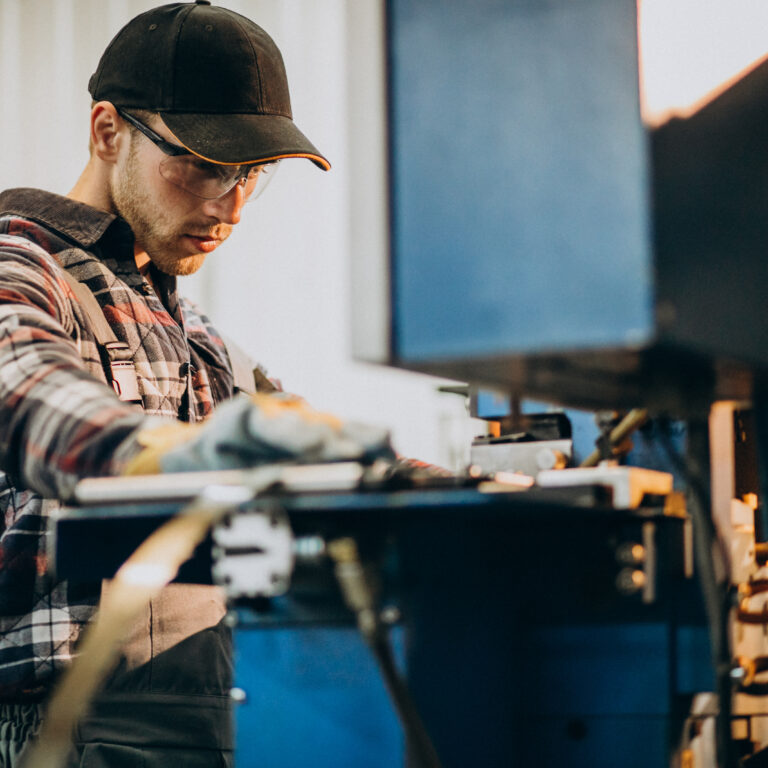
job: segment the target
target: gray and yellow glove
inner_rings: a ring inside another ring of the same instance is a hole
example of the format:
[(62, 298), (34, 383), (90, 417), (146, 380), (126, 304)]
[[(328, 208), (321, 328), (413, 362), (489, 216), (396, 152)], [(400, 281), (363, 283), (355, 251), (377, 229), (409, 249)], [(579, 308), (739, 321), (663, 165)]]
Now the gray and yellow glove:
[(141, 432), (137, 438), (143, 449), (127, 464), (124, 474), (141, 474), (246, 468), (268, 463), (287, 461), (306, 463), (347, 460), (355, 460), (368, 463), (378, 458), (394, 459), (394, 453), (386, 430), (353, 422), (345, 422), (329, 414), (316, 411), (299, 398), (281, 393), (238, 397), (225, 403), (206, 421), (198, 424), (175, 422), (161, 425)]

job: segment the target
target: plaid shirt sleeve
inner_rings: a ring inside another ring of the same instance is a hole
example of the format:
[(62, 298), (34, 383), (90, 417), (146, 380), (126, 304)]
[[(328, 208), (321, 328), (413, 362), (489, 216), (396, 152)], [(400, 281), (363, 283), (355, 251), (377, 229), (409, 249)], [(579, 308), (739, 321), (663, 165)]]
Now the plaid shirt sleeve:
[(60, 267), (48, 253), (25, 238), (0, 234), (0, 466), (21, 485), (49, 498), (69, 498), (78, 479), (82, 477), (115, 473), (138, 448), (132, 437), (147, 418), (141, 410), (120, 401), (106, 383), (96, 379), (83, 363), (78, 348), (80, 324), (76, 316), (80, 309), (62, 275)]

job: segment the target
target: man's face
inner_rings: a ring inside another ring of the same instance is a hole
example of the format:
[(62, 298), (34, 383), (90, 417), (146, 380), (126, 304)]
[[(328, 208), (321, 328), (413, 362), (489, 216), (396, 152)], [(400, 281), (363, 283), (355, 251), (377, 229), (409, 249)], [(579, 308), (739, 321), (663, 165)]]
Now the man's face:
[[(144, 250), (157, 268), (170, 275), (190, 275), (200, 268), (206, 256), (218, 247), (231, 233), (233, 225), (239, 221), (243, 198), (242, 188), (237, 186), (221, 197), (213, 200), (204, 200), (166, 181), (159, 173), (159, 165), (165, 156), (161, 150), (137, 131), (130, 131), (129, 145), (119, 161), (112, 178), (110, 190), (115, 211), (131, 226), (139, 250)], [(162, 122), (156, 118), (151, 124), (152, 128), (169, 141), (174, 141)]]

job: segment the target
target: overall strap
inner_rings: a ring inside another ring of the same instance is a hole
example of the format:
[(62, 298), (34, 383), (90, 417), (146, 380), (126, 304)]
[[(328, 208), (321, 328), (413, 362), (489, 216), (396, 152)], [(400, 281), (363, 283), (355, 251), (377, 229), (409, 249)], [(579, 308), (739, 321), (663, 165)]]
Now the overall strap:
[(249, 394), (274, 392), (278, 390), (267, 377), (259, 366), (254, 366), (250, 357), (228, 336), (222, 336), (229, 357), (234, 379), (235, 391)]
[(69, 272), (63, 270), (64, 276), (90, 322), (99, 348), (104, 350), (108, 359), (110, 382), (121, 401), (141, 403), (136, 370), (128, 345), (118, 340), (108, 323), (101, 307), (91, 290), (72, 276)]

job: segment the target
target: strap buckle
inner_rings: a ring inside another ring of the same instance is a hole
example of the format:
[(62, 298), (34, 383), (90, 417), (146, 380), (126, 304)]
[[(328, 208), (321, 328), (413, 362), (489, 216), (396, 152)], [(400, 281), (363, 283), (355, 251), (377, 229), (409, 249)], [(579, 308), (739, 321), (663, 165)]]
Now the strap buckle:
[(130, 358), (130, 349), (124, 342), (114, 341), (104, 345), (109, 357), (112, 386), (121, 401), (138, 403), (142, 402), (138, 384), (138, 378), (134, 362)]

